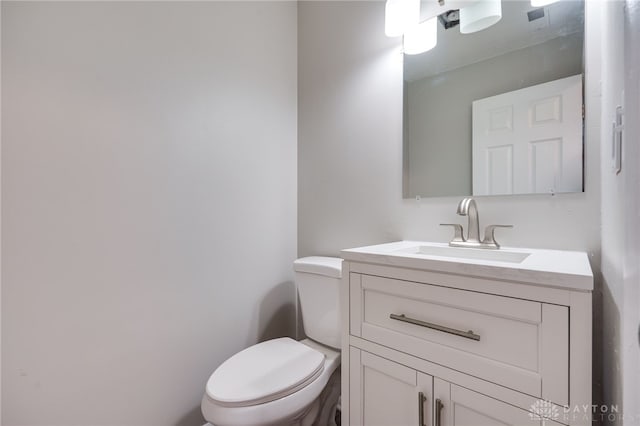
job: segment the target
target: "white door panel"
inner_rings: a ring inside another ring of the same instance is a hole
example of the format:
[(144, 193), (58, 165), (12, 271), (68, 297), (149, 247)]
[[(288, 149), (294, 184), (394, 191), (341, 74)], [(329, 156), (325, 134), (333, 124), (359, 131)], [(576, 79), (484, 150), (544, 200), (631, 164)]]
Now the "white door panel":
[(577, 75), (479, 100), (473, 102), (473, 195), (485, 195), (566, 192), (582, 192), (582, 75)]

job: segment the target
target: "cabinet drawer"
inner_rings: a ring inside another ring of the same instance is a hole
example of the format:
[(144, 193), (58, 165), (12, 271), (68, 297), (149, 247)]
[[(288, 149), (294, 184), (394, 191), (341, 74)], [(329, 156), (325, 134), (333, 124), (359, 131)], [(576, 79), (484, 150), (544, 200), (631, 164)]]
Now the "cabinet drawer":
[(350, 280), (351, 304), (350, 332), (354, 335), (465, 373), (562, 405), (568, 404), (569, 365), (568, 360), (568, 308), (560, 306), (433, 285), (352, 273)]

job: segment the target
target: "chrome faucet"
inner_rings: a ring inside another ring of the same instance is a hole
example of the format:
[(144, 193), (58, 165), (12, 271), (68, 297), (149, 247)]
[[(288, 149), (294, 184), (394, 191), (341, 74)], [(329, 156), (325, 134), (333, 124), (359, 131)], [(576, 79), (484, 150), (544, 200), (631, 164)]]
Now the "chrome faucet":
[(467, 197), (462, 199), (458, 205), (457, 210), (457, 214), (463, 216), (468, 216), (468, 231), (466, 241), (467, 243), (471, 243), (480, 244), (479, 225), (479, 218), (478, 214), (477, 207), (475, 200), (470, 197)]
[(479, 231), (479, 217), (476, 203), (474, 199), (470, 197), (466, 197), (461, 200), (457, 208), (457, 214), (463, 216), (468, 216), (468, 229), (467, 236), (465, 239), (463, 226), (459, 224), (440, 224), (443, 226), (450, 226), (454, 227), (454, 238), (449, 242), (449, 246), (458, 247), (483, 248), (488, 249), (499, 249), (500, 246), (495, 239), (495, 228), (512, 228), (512, 225), (490, 225), (485, 228), (484, 237), (481, 241)]

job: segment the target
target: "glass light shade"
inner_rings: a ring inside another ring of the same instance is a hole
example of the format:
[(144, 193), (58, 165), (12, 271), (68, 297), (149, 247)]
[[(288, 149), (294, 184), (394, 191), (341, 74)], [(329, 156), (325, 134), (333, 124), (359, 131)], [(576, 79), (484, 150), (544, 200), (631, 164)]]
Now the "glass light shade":
[(435, 47), (437, 43), (437, 26), (438, 18), (434, 17), (411, 27), (404, 35), (404, 53), (411, 55), (425, 52)]
[(502, 15), (501, 0), (479, 0), (472, 5), (460, 9), (460, 32), (464, 34), (472, 33), (483, 30), (496, 23), (501, 19)]
[(420, 17), (420, 0), (387, 0), (385, 6), (385, 34), (389, 37), (397, 37), (403, 35), (408, 28), (418, 24)]
[(545, 6), (556, 2), (559, 0), (531, 0), (531, 6), (536, 7), (540, 7)]

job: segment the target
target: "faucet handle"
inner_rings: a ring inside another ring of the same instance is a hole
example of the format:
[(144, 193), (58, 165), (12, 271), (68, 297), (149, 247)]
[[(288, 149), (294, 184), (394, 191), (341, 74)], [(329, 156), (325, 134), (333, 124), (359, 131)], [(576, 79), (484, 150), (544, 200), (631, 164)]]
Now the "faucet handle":
[(460, 224), (441, 223), (440, 226), (450, 226), (454, 228), (454, 236), (451, 242), (464, 242), (466, 241), (463, 235), (463, 226)]
[(484, 237), (482, 243), (496, 248), (500, 248), (500, 246), (495, 239), (495, 228), (513, 228), (513, 225), (490, 225), (485, 228)]

